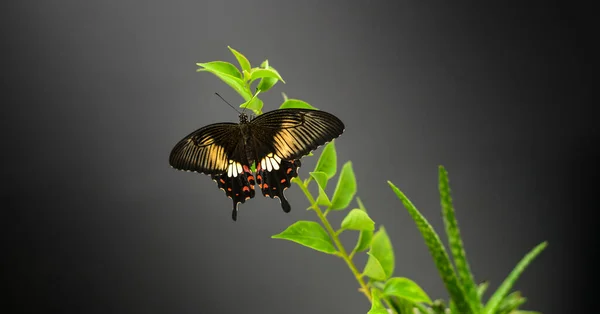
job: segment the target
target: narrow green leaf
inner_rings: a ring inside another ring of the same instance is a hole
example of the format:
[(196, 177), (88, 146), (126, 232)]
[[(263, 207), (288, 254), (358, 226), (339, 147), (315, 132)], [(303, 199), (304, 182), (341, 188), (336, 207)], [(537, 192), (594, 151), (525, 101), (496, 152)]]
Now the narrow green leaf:
[(428, 295), (426, 294), (420, 286), (413, 281), (407, 278), (401, 277), (395, 277), (389, 279), (386, 283), (382, 293), (386, 296), (393, 296), (406, 299), (412, 302), (417, 303), (421, 303), (432, 304), (432, 302)]
[[(335, 140), (332, 140), (330, 143), (326, 144), (322, 151), (318, 161), (317, 162), (314, 172), (319, 172), (324, 173), (327, 179), (331, 179), (336, 174), (337, 168), (337, 155), (335, 147)], [(325, 189), (325, 187), (322, 188)]]
[(319, 186), (320, 187), (324, 190), (326, 189), (328, 181), (328, 178), (326, 173), (320, 171), (317, 171), (313, 172), (309, 172), (310, 176), (316, 181)]
[(475, 282), (469, 266), (455, 213), (452, 201), (448, 175), (443, 166), (439, 166), (439, 191), (441, 200), (442, 214), (451, 251), (454, 261), (459, 280), (465, 292), (466, 296), (471, 308), (477, 312), (481, 311), (482, 305), (481, 299), (478, 296)]
[(509, 275), (503, 282), (500, 286), (490, 298), (483, 311), (484, 314), (492, 314), (496, 313), (497, 308), (502, 300), (510, 290), (516, 281), (520, 276), (528, 265), (546, 248), (548, 242), (542, 242), (529, 252), (517, 265)]
[(474, 313), (470, 307), (465, 295), (459, 284), (454, 270), (449, 257), (439, 237), (433, 228), (412, 203), (391, 181), (387, 181), (390, 186), (414, 220), (426, 243), (433, 258), (439, 273), (452, 299), (456, 304), (459, 313), (467, 314)]
[(289, 240), (321, 252), (330, 254), (334, 254), (337, 252), (330, 237), (319, 223), (311, 221), (297, 221), (279, 234), (271, 236), (272, 238)]
[(478, 285), (477, 291), (479, 299), (481, 300), (483, 299), (483, 295), (487, 289), (489, 285), (489, 281), (485, 281)]
[[(369, 248), (373, 235), (374, 232), (370, 230), (362, 230), (364, 231), (360, 231), (357, 243), (353, 251), (354, 252), (361, 252)], [(365, 212), (367, 212), (367, 211), (363, 204), (361, 200), (357, 197), (356, 199), (359, 206), (359, 209)]]
[(279, 109), (294, 108), (307, 109), (318, 110), (317, 108), (301, 100), (295, 99), (286, 99), (282, 104)]
[(368, 265), (370, 260), (374, 257), (380, 265), (384, 272), (385, 278), (377, 277), (378, 278), (368, 276), (376, 280), (386, 280), (392, 276), (395, 266), (395, 260), (393, 248), (390, 240), (383, 226), (381, 226), (379, 230), (373, 236), (368, 254), (370, 255), (366, 265)]
[(282, 81), (284, 84), (285, 82), (281, 77), (279, 73), (274, 69), (274, 68), (271, 67), (267, 68), (253, 68), (250, 72), (251, 76), (250, 77), (250, 82), (252, 82), (258, 79), (265, 78), (273, 78)]
[(385, 281), (387, 276), (385, 271), (379, 260), (371, 252), (367, 252), (368, 256), (369, 256), (363, 272), (363, 276), (364, 275), (374, 280)]
[(238, 68), (234, 65), (228, 62), (222, 61), (211, 61), (213, 62), (201, 63), (195, 63), (199, 66), (205, 69), (205, 70), (229, 75), (237, 78), (242, 80), (242, 75)]
[(241, 67), (242, 71), (248, 71), (248, 73), (251, 69), (251, 65), (247, 58), (242, 54), (238, 51), (228, 46), (229, 49), (236, 58)]
[(288, 96), (283, 92), (281, 93), (284, 100), (284, 102), (288, 100)]
[(374, 230), (375, 223), (368, 215), (366, 212), (359, 209), (353, 209), (348, 213), (341, 223), (341, 228), (348, 230)]
[(509, 314), (516, 310), (528, 300), (523, 297), (519, 291), (514, 292), (509, 294), (503, 299), (495, 313), (500, 314)]
[(385, 308), (381, 302), (380, 298), (381, 298), (380, 292), (376, 289), (371, 289), (372, 301), (371, 309), (370, 309), (367, 314), (389, 314), (389, 313), (386, 308)]
[(198, 69), (199, 72), (209, 72), (215, 75), (231, 87), (247, 101), (251, 99), (252, 95), (251, 91), (246, 87), (245, 82), (241, 79), (237, 77), (224, 73), (208, 69)]
[(330, 208), (332, 210), (343, 210), (349, 205), (353, 198), (356, 192), (357, 186), (354, 173), (352, 167), (352, 163), (349, 161), (343, 165), (341, 172), (337, 185), (332, 198), (332, 204)]

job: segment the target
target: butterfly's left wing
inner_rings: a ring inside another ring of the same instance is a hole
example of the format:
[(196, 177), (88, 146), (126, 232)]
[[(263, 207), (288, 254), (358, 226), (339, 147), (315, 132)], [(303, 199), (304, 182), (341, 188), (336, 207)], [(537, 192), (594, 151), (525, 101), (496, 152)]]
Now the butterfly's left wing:
[(255, 181), (249, 165), (243, 138), (239, 124), (231, 123), (218, 123), (206, 126), (193, 132), (176, 144), (171, 153), (169, 161), (172, 167), (181, 170), (200, 172), (211, 176), (220, 189), (224, 190), (227, 196), (233, 200), (232, 219), (236, 220), (238, 203), (243, 203), (248, 199), (255, 197)]
[(291, 208), (284, 196), (284, 190), (291, 186), (291, 179), (297, 176), (300, 165), (300, 158), (342, 134), (344, 130), (344, 125), (340, 119), (329, 113), (320, 110), (300, 109), (280, 109), (265, 113), (250, 121), (250, 129), (254, 143), (252, 145), (256, 150), (254, 158), (257, 162), (256, 180), (264, 196), (279, 198), (284, 212), (289, 212)]

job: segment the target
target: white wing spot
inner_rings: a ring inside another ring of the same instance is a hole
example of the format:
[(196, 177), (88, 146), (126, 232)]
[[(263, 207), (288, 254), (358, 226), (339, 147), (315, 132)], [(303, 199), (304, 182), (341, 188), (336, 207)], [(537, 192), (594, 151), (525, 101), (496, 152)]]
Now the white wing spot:
[(236, 177), (240, 174), (242, 173), (243, 168), (241, 164), (232, 160), (229, 160), (229, 164), (227, 168), (227, 173), (228, 177)]
[(267, 171), (278, 170), (280, 169), (280, 163), (282, 159), (279, 156), (272, 153), (270, 153), (260, 161), (261, 167)]

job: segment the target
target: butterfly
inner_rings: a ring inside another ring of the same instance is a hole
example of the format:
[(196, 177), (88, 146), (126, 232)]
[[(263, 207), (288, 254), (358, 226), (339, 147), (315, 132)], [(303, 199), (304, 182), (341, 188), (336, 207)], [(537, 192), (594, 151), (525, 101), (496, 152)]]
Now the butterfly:
[[(285, 213), (290, 212), (291, 207), (284, 195), (284, 190), (290, 187), (292, 178), (297, 177), (301, 158), (322, 145), (340, 136), (345, 128), (343, 122), (332, 114), (319, 110), (287, 108), (274, 110), (257, 116), (251, 119), (243, 111), (239, 116), (239, 124), (230, 122), (210, 124), (191, 133), (176, 144), (170, 154), (169, 163), (174, 169), (203, 173), (210, 176), (233, 202), (232, 220), (237, 221), (238, 204), (254, 197), (256, 183), (265, 197), (278, 198)], [(255, 174), (252, 170), (251, 165), (255, 165)]]

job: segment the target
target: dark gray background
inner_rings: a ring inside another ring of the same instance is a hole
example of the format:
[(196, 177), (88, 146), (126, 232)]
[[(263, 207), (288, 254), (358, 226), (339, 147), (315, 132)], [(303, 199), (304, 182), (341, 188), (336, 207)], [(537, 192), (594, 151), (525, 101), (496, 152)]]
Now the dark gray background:
[[(234, 104), (242, 99), (210, 73), (196, 73), (195, 63), (216, 60), (236, 61), (225, 46), (232, 45), (257, 65), (267, 57), (287, 81), (264, 96), (267, 111), (279, 107), (282, 91), (339, 116), (348, 127), (337, 143), (339, 163), (352, 160), (358, 181), (358, 192), (377, 223), (385, 225), (396, 251), (396, 275), (414, 279), (434, 298), (448, 297), (416, 226), (385, 182), (390, 179), (410, 197), (440, 233), (443, 229), (436, 186), (438, 163), (448, 167), (457, 213), (476, 281), (489, 280), (494, 290), (523, 255), (543, 239), (551, 244), (515, 285), (529, 300), (526, 308), (551, 313), (567, 313), (584, 303), (589, 262), (582, 250), (595, 233), (589, 229), (592, 197), (598, 135), (597, 119), (587, 107), (591, 102), (589, 31), (591, 10), (580, 7), (568, 8), (542, 2), (521, 5), (502, 2), (497, 4), (360, 1), (341, 2), (221, 1), (37, 1), (2, 4), (3, 56), (2, 162), (2, 236), (3, 306), (16, 312), (139, 313), (367, 313), (368, 304), (342, 260), (270, 237), (300, 219), (316, 220), (314, 214), (303, 209), (309, 205), (297, 187), (287, 191), (293, 212), (284, 215), (278, 201), (259, 197), (241, 205), (237, 223), (230, 220), (230, 202), (207, 176), (171, 170), (167, 161), (172, 146), (191, 131), (212, 122), (237, 121), (237, 114), (212, 94), (217, 91)], [(305, 177), (317, 160), (305, 157), (300, 176)], [(350, 247), (355, 235), (343, 236)], [(343, 214), (331, 214), (337, 224)]]

